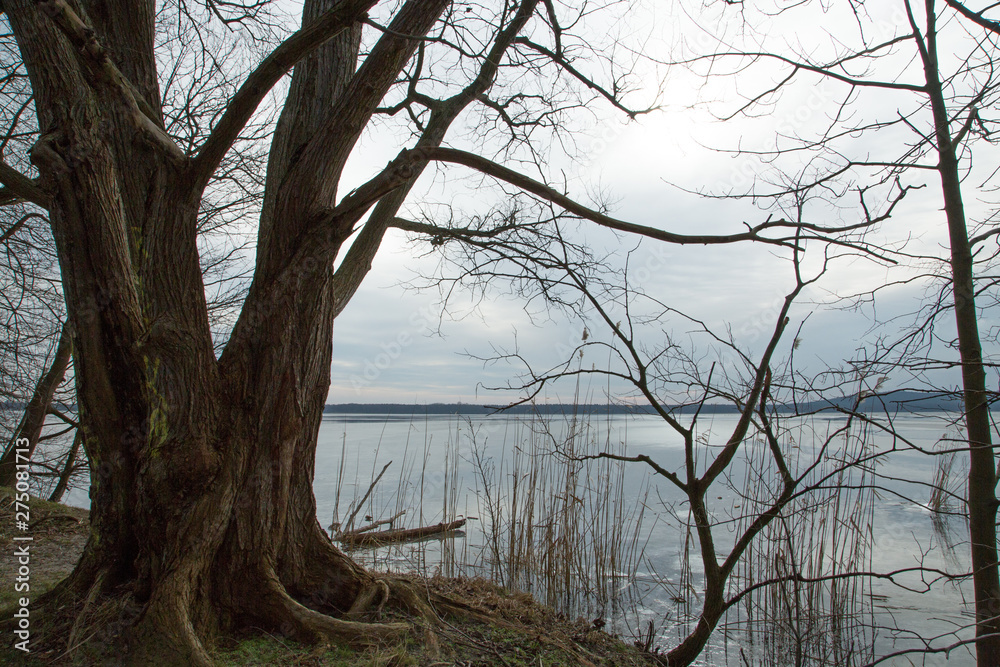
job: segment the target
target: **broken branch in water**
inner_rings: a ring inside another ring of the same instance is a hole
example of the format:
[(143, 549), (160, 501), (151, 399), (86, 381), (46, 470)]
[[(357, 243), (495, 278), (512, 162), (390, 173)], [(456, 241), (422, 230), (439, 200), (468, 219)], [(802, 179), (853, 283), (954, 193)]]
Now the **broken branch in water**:
[[(378, 483), (392, 462), (390, 460), (383, 468), (376, 478), (371, 483), (367, 491), (348, 518), (344, 525), (346, 525), (349, 533), (355, 517)], [(332, 525), (330, 529), (334, 529)]]
[(402, 510), (388, 519), (380, 520), (353, 530), (345, 531), (335, 530), (335, 539), (343, 541), (344, 535), (355, 535), (368, 532), (382, 525), (391, 524), (397, 519), (405, 514), (407, 510)]
[(465, 525), (467, 519), (464, 518), (449, 522), (444, 522), (428, 526), (410, 529), (394, 529), (372, 532), (351, 531), (340, 534), (337, 538), (340, 542), (354, 546), (377, 546), (392, 542), (400, 542), (414, 540), (458, 529)]

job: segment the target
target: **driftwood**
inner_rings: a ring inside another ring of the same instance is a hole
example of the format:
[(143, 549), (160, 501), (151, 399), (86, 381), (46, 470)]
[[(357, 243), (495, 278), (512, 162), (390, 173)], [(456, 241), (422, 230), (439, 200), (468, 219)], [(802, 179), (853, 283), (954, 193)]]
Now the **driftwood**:
[(369, 532), (382, 525), (391, 524), (397, 519), (405, 514), (407, 510), (402, 510), (388, 519), (376, 521), (355, 529), (344, 531), (339, 531), (339, 524), (332, 524), (331, 529), (336, 539), (340, 541), (344, 541), (344, 536), (356, 535)]
[(340, 534), (337, 539), (343, 543), (353, 546), (377, 546), (388, 543), (414, 540), (458, 529), (465, 525), (467, 519), (463, 518), (450, 522), (444, 522), (428, 526), (410, 529), (391, 529), (382, 531), (370, 532), (351, 531)]

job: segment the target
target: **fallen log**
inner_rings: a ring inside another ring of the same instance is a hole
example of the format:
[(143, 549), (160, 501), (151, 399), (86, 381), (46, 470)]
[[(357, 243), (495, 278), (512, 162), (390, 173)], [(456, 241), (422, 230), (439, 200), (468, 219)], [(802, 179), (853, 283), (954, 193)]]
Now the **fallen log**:
[(338, 536), (338, 540), (345, 544), (353, 546), (379, 546), (388, 543), (410, 541), (458, 529), (465, 525), (467, 519), (463, 518), (450, 522), (444, 522), (428, 526), (410, 529), (393, 529), (381, 531), (360, 533), (356, 532), (345, 533)]

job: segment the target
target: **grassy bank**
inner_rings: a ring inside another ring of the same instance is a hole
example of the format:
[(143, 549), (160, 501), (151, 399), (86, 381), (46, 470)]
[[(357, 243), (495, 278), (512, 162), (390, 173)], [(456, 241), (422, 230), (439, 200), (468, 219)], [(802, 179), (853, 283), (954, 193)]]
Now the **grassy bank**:
[[(656, 664), (653, 657), (596, 628), (587, 620), (565, 618), (525, 594), (509, 592), (482, 579), (410, 578), (430, 590), (463, 601), (480, 619), (445, 617), (431, 631), (414, 619), (414, 633), (401, 644), (362, 649), (304, 646), (270, 634), (249, 632), (241, 636), (225, 638), (214, 650), (218, 665), (295, 665), (352, 667), (381, 666), (509, 665), (515, 667), (573, 665), (620, 665), (625, 667)], [(21, 593), (15, 593), (16, 560), (13, 554), (13, 535), (31, 534), (31, 598), (36, 598), (61, 580), (73, 568), (90, 531), (87, 511), (32, 498), (29, 530), (16, 532), (15, 509), (11, 489), (0, 489), (0, 541), (5, 545), (0, 576), (0, 607), (7, 618)], [(0, 649), (0, 665), (119, 665), (124, 638), (113, 636), (114, 621), (103, 627), (93, 627), (87, 637), (67, 652), (67, 646), (35, 647), (29, 655), (13, 648), (13, 637), (5, 638)], [(32, 615), (32, 625), (44, 623), (44, 619)]]

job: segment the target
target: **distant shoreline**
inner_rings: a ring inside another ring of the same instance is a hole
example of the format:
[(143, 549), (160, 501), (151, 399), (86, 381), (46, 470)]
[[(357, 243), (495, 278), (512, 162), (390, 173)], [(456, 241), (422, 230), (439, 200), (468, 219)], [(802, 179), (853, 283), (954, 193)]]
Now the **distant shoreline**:
[[(324, 414), (454, 415), (487, 415), (497, 413), (512, 415), (536, 414), (543, 415), (649, 415), (656, 413), (650, 405), (542, 403), (536, 404), (523, 404), (507, 408), (501, 405), (461, 403), (402, 404), (398, 403), (346, 403), (325, 405)], [(859, 408), (866, 412), (953, 412), (962, 410), (961, 398), (955, 394), (933, 394), (910, 391), (897, 391), (874, 397), (866, 397)], [(797, 412), (807, 413), (840, 411), (853, 408), (857, 398), (850, 396), (826, 401), (816, 401), (794, 405), (784, 404), (777, 406), (779, 412)], [(740, 412), (735, 405), (709, 403), (699, 407), (702, 414), (735, 414)], [(697, 405), (666, 406), (671, 412), (692, 413), (699, 410)]]
[[(452, 403), (435, 403), (426, 404), (382, 403), (354, 403), (328, 404), (324, 406), (324, 414), (456, 415), (486, 415), (498, 413), (513, 415), (537, 414), (542, 415), (651, 415), (657, 413), (649, 404), (635, 405), (609, 403), (597, 404), (549, 403), (525, 404), (509, 407), (500, 404)], [(961, 412), (964, 407), (959, 392), (921, 392), (909, 390), (900, 390), (865, 398), (859, 408), (865, 412)], [(788, 413), (796, 411), (803, 413), (830, 412), (848, 410), (854, 406), (857, 397), (848, 396), (835, 399), (800, 403), (796, 406), (785, 404), (777, 405), (778, 412)], [(707, 403), (699, 408), (702, 414), (735, 414), (740, 411), (732, 404)], [(689, 414), (699, 410), (696, 404), (665, 406), (668, 411)], [(0, 410), (24, 410), (24, 403), (9, 401), (0, 403)], [(54, 406), (74, 414), (76, 405), (56, 402)], [(990, 393), (991, 409), (1000, 396)]]

